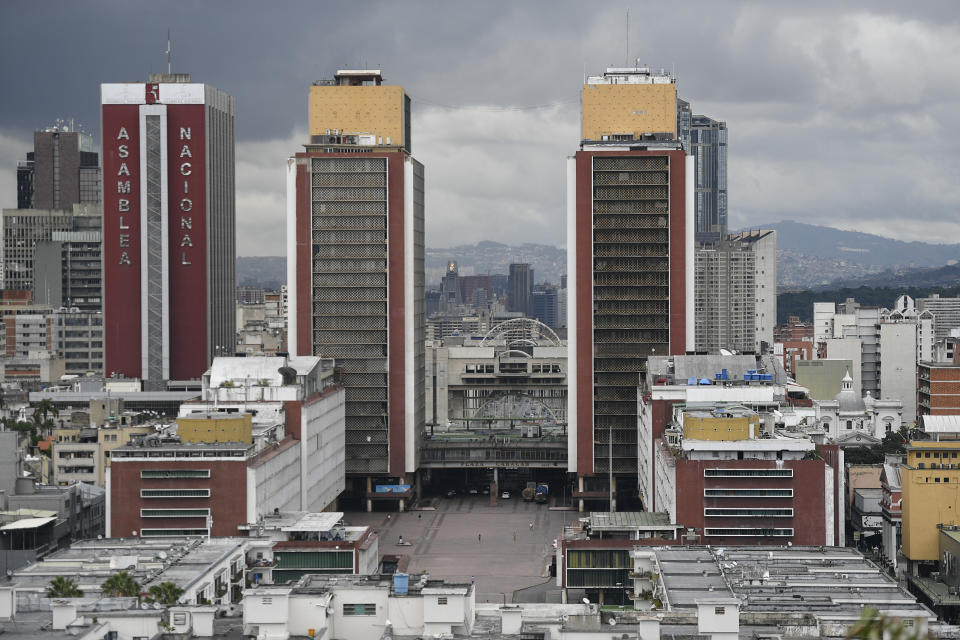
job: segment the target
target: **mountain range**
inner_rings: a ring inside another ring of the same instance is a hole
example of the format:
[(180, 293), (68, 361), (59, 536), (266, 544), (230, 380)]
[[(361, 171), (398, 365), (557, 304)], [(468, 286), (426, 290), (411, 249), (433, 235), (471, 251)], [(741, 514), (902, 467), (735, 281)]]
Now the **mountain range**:
[[(960, 244), (940, 244), (902, 241), (867, 233), (842, 230), (792, 221), (781, 222), (753, 227), (777, 230), (778, 256), (778, 288), (784, 291), (837, 289), (862, 286), (881, 287), (950, 287), (960, 284)], [(536, 282), (559, 283), (561, 275), (566, 273), (566, 249), (544, 244), (530, 243), (511, 245), (489, 241), (482, 241), (475, 244), (463, 244), (448, 248), (428, 247), (424, 256), (427, 287), (438, 286), (449, 261), (457, 261), (460, 275), (508, 273), (511, 261), (531, 263)], [(237, 258), (237, 283), (242, 286), (277, 288), (285, 281), (285, 258), (278, 256)]]

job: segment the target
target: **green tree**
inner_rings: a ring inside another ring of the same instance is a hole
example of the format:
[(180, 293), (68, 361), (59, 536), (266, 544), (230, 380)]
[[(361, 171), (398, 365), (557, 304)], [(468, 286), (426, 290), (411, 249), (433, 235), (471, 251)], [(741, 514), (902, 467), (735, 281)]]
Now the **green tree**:
[(867, 640), (924, 640), (934, 637), (929, 633), (923, 633), (913, 627), (906, 627), (903, 621), (881, 614), (877, 609), (868, 607), (863, 610), (860, 620), (847, 631), (847, 638)]
[(38, 426), (44, 426), (50, 422), (49, 418), (51, 415), (55, 417), (59, 417), (59, 411), (57, 408), (49, 398), (45, 398), (37, 403), (34, 407), (34, 410), (32, 416), (34, 423)]
[(168, 581), (150, 587), (148, 591), (150, 601), (154, 601), (169, 606), (176, 605), (183, 593), (183, 589), (178, 586), (173, 582)]
[(81, 597), (84, 595), (82, 590), (80, 590), (76, 582), (71, 579), (60, 576), (56, 576), (50, 583), (46, 591), (47, 598), (72, 598)]
[(121, 571), (108, 578), (102, 585), (102, 590), (103, 594), (109, 597), (139, 597), (140, 593), (140, 584), (126, 571)]

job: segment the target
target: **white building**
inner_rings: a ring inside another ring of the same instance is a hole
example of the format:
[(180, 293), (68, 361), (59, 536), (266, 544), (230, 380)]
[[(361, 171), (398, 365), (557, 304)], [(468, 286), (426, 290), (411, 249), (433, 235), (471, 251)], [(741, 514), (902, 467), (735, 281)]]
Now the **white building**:
[(293, 587), (270, 586), (246, 590), (243, 602), (244, 635), (259, 640), (286, 640), (291, 637), (312, 637), (318, 640), (346, 639), (355, 640), (380, 640), (386, 637), (437, 637), (470, 636), (475, 620), (475, 590), (473, 584), (451, 583), (422, 576), (394, 575), (392, 580), (375, 577), (333, 577), (314, 575), (305, 576)]
[(817, 421), (828, 439), (839, 444), (856, 446), (874, 444), (880, 441), (888, 433), (899, 429), (903, 421), (903, 405), (899, 399), (876, 400), (869, 392), (863, 398), (856, 392), (852, 377), (848, 371), (842, 381), (842, 389), (832, 400), (815, 402)]

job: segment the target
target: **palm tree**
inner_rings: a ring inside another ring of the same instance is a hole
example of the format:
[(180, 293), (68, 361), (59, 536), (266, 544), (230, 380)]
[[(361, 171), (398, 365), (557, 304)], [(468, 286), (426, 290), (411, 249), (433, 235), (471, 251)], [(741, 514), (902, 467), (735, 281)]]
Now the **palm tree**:
[(149, 587), (149, 596), (150, 600), (155, 601), (168, 606), (176, 605), (184, 591), (174, 582), (168, 581)]
[(112, 597), (139, 597), (140, 593), (140, 584), (126, 571), (120, 571), (107, 579), (102, 585), (102, 591), (105, 596)]
[(35, 423), (39, 427), (44, 426), (48, 423), (48, 419), (50, 415), (57, 417), (59, 416), (59, 411), (57, 408), (49, 398), (45, 398), (35, 405), (32, 417)]
[(76, 582), (71, 579), (60, 576), (56, 576), (50, 583), (46, 591), (47, 598), (74, 598), (81, 597), (85, 594), (79, 588)]

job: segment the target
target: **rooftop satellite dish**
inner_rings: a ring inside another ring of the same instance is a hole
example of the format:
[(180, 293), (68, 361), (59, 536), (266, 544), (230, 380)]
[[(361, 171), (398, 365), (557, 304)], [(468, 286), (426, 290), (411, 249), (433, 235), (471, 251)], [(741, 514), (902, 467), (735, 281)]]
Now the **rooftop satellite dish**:
[(158, 553), (158, 557), (162, 560), (164, 560), (168, 557), (166, 552), (165, 551), (161, 551)]
[(616, 619), (614, 617), (610, 617), (607, 622), (609, 626), (615, 626), (617, 623)]
[(148, 610), (150, 606), (148, 603), (144, 602), (145, 603), (141, 603), (140, 608), (143, 610)]
[(158, 610), (162, 608), (162, 605), (158, 602), (154, 602), (152, 606), (153, 606), (153, 609)]

